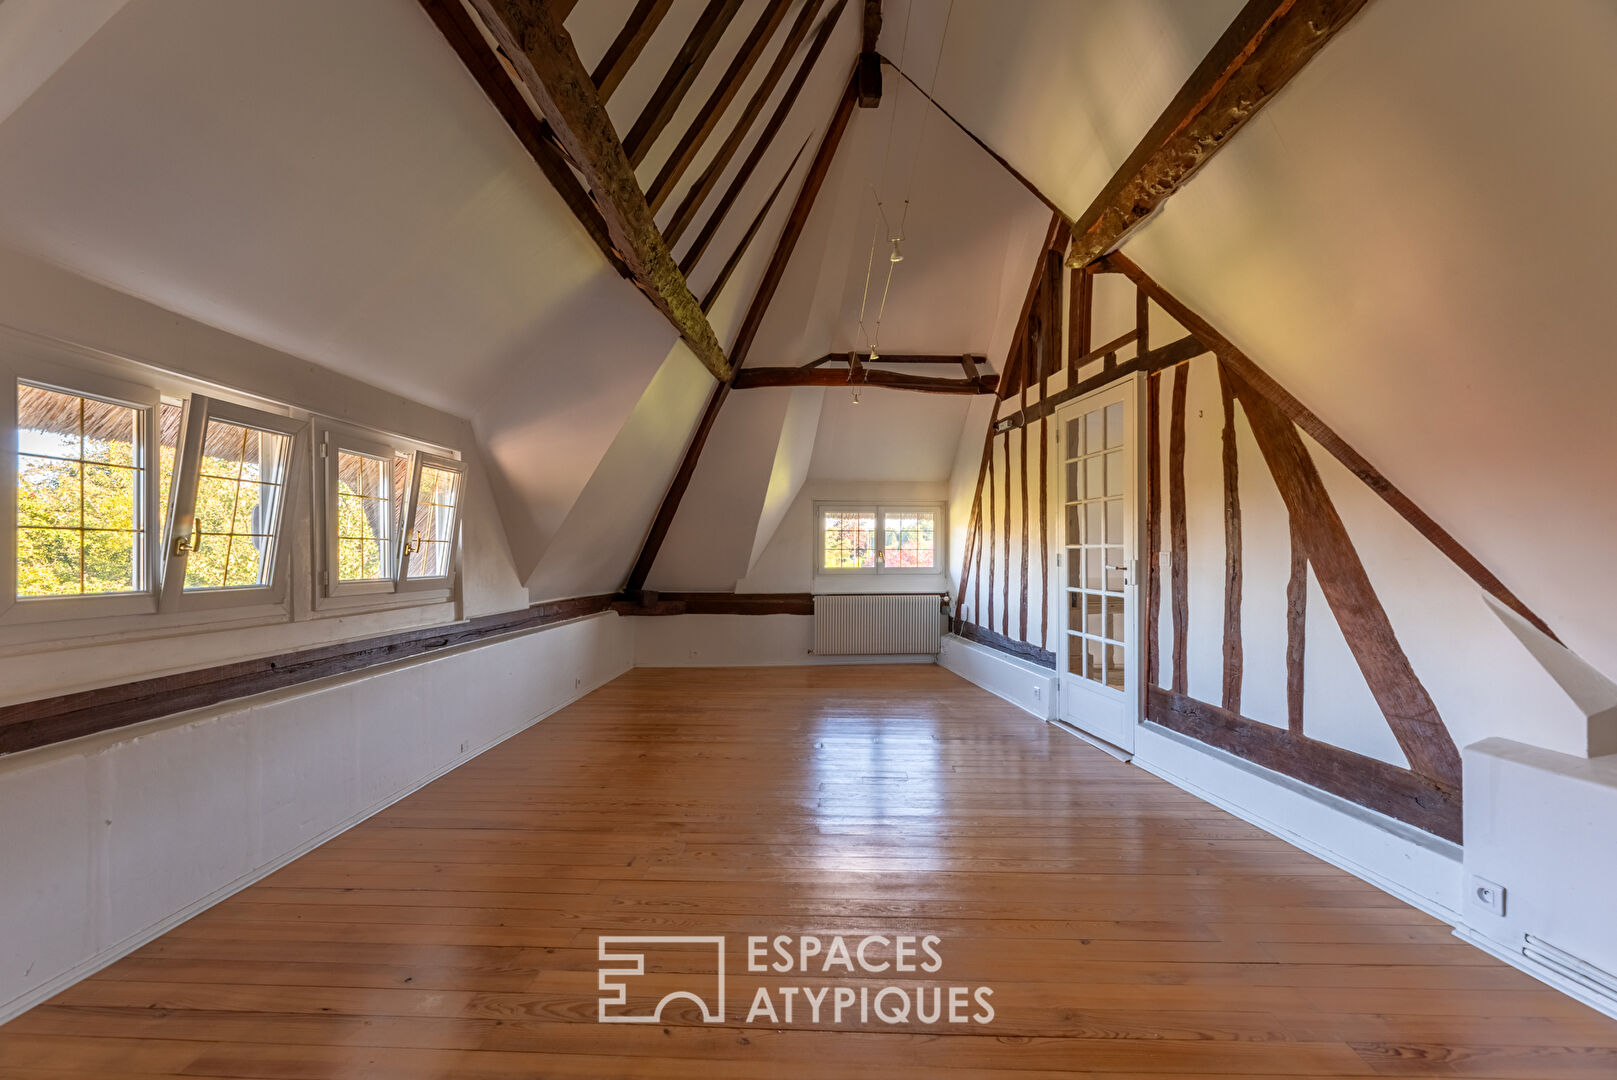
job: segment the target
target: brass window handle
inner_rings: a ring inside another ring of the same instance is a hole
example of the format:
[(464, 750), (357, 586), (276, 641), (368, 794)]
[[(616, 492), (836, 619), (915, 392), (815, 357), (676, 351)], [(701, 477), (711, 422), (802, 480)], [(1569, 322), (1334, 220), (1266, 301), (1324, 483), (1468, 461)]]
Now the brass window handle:
[(203, 545), (203, 535), (193, 524), (193, 530), (191, 534), (178, 536), (173, 539), (172, 557), (179, 557), (189, 552), (199, 552)]

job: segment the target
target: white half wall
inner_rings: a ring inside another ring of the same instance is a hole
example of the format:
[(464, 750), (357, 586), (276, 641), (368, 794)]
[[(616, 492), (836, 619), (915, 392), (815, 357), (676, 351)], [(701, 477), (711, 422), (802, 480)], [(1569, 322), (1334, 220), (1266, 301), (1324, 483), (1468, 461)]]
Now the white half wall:
[(949, 633), (943, 639), (937, 663), (952, 672), (1041, 719), (1048, 720), (1055, 716), (1058, 679), (1057, 672)]
[(628, 621), (609, 613), (255, 697), (0, 759), (0, 972), (0, 1023), (9, 1019), (375, 813), (422, 785), (628, 670), (633, 665), (633, 632)]

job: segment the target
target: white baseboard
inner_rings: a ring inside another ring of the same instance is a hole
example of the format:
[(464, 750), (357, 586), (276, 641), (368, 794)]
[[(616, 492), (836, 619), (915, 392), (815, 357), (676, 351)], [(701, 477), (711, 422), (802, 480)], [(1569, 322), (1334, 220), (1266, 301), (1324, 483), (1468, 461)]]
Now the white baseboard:
[(1464, 926), (1455, 928), (1454, 936), (1491, 955), (1550, 987), (1611, 1018), (1617, 1019), (1617, 1000), (1605, 994), (1594, 991), (1578, 981), (1568, 978), (1525, 955), (1520, 949), (1512, 950), (1493, 940)]
[(1038, 718), (1048, 720), (1056, 716), (1056, 701), (1059, 683), (1056, 672), (953, 634), (944, 635), (938, 661), (939, 665)]
[(1139, 725), (1133, 764), (1453, 926), (1461, 923), (1462, 849), (1457, 845), (1152, 723)]
[[(0, 1004), (0, 1024), (4, 1024), (74, 984), (102, 970), (192, 918), (263, 879), (479, 755), (530, 728), (623, 673), (617, 670), (584, 686), (554, 706), (458, 756), (326, 830), (307, 839), (247, 873), (139, 931), (124, 938), (6, 1002)], [(356, 677), (375, 676), (376, 668), (356, 673)], [(293, 691), (277, 691), (277, 695), (290, 697)], [(528, 633), (540, 633), (557, 627), (547, 627)], [(409, 666), (416, 661), (405, 661), (396, 666)], [(230, 702), (231, 707), (239, 707), (241, 702)]]

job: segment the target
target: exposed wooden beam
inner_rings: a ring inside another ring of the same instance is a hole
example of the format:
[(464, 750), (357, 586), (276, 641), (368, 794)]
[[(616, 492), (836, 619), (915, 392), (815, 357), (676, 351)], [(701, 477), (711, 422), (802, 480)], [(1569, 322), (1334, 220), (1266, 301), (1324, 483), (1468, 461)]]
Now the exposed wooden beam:
[[(986, 357), (981, 355), (937, 354), (891, 354), (879, 353), (874, 363), (878, 365), (938, 365), (961, 366), (968, 360), (974, 364), (986, 364)], [(809, 362), (804, 367), (815, 367), (830, 363), (847, 363), (847, 352), (830, 353)], [(867, 364), (872, 363), (867, 357), (862, 361)]]
[(839, 103), (808, 172), (763, 277), (748, 308), (732, 350), (735, 365), (730, 376), (715, 387), (686, 451), (654, 518), (625, 587), (632, 592), (643, 588), (694, 472), (701, 453), (723, 403), (731, 389), (734, 374), (745, 361), (808, 218), (854, 108), (856, 86), (851, 74)]
[(662, 593), (642, 591), (622, 594), (612, 602), (611, 609), (621, 615), (634, 617), (703, 614), (772, 615), (778, 614), (813, 615), (813, 595), (809, 593)]
[[(991, 394), (998, 379), (997, 375), (985, 375), (974, 381), (928, 377), (867, 367), (861, 365), (846, 371), (824, 367), (751, 367), (738, 370), (733, 383), (735, 389), (793, 386), (867, 386), (935, 393), (958, 394)], [(857, 354), (850, 354), (858, 363)]]
[(643, 162), (651, 147), (675, 113), (740, 6), (740, 0), (709, 0), (680, 50), (622, 142), (631, 166), (637, 167)]
[(1461, 764), (1458, 749), (1407, 658), (1315, 464), (1294, 423), (1276, 405), (1253, 388), (1226, 364), (1222, 366), (1293, 522), (1297, 524), (1313, 572), (1368, 685), (1413, 770), (1456, 791), (1461, 785)]
[(776, 199), (794, 170), (802, 153), (813, 133), (805, 140), (749, 226), (747, 230), (702, 299), (703, 313), (709, 312), (764, 222)]
[(690, 127), (684, 134), (648, 189), (648, 202), (655, 214), (719, 123), (724, 113), (763, 54), (790, 6), (791, 0), (768, 0), (764, 10)]
[[(701, 205), (716, 184), (749, 132), (752, 124), (765, 105), (796, 52), (812, 27), (814, 18), (821, 6), (823, 0), (805, 0), (780, 50), (738, 119), (708, 165), (689, 189), (674, 213), (664, 233), (670, 246), (676, 244), (693, 220)], [(652, 203), (654, 210), (660, 208), (673, 191), (670, 183), (655, 189)]]
[(1187, 389), (1191, 367), (1176, 370), (1172, 392), (1169, 425), (1169, 452), (1167, 462), (1168, 516), (1171, 556), (1169, 577), (1173, 634), (1172, 665), (1170, 684), (1176, 694), (1188, 693), (1188, 634), (1189, 612), (1187, 499), (1185, 473)]
[(1022, 387), (1025, 377), (1025, 348), (1030, 320), (1033, 316), (1036, 301), (1044, 284), (1046, 272), (1046, 252), (1064, 250), (1068, 239), (1066, 219), (1058, 212), (1053, 214), (1043, 242), (1040, 247), (1034, 270), (1011, 341), (999, 390), (1002, 399), (1007, 398)]
[(1461, 544), (1319, 418), (1203, 318), (1164, 289), (1126, 256), (1113, 252), (1100, 266), (1126, 275), (1193, 336), (1197, 337), (1227, 365), (1375, 492), (1478, 585), (1553, 639), (1553, 631)]
[(971, 381), (976, 381), (979, 377), (978, 370), (976, 364), (976, 358), (969, 354), (962, 354), (959, 360), (967, 379)]
[(1249, 0), (1116, 173), (1074, 225), (1074, 240), (1067, 264), (1080, 267), (1116, 248), (1135, 227), (1185, 184), (1354, 17), (1367, 0)]
[(851, 383), (864, 381), (863, 377), (864, 373), (862, 360), (856, 351), (850, 350), (846, 355), (846, 361), (849, 369), (847, 382)]
[(960, 624), (956, 632), (966, 639), (1031, 662), (1039, 666), (1053, 670), (1056, 666), (1056, 654), (1037, 645), (1016, 640), (983, 626), (969, 622)]
[(1459, 794), (1398, 766), (1246, 718), (1226, 709), (1154, 687), (1148, 688), (1147, 719), (1247, 760), (1454, 842), (1461, 842), (1462, 812)]
[(418, 0), (512, 131), (605, 257), (625, 278), (630, 276), (622, 258), (614, 248), (602, 214), (561, 153), (547, 124), (536, 116), (481, 33), (475, 19), (459, 0)]
[(690, 273), (707, 249), (727, 215), (772, 144), (774, 138), (785, 122), (795, 102), (825, 47), (848, 0), (838, 0), (836, 5), (823, 21), (797, 71), (751, 149), (700, 231), (679, 262), (683, 273)]
[(603, 595), (545, 602), (509, 612), (477, 617), (463, 622), (422, 628), (259, 658), (188, 670), (35, 700), (0, 706), (0, 754), (9, 754), (146, 722), (157, 718), (472, 643), (489, 637), (523, 631), (608, 610), (613, 598)]
[(864, 6), (861, 48), (857, 71), (858, 89), (858, 105), (862, 108), (874, 108), (879, 106), (882, 94), (881, 58), (876, 51), (883, 24), (881, 0), (864, 0)]
[(1222, 646), (1223, 666), (1222, 707), (1231, 712), (1240, 713), (1244, 667), (1242, 631), (1242, 597), (1244, 578), (1237, 425), (1234, 390), (1225, 367), (1218, 366), (1223, 424), (1221, 451), (1225, 532), (1224, 536), (1225, 572), (1223, 587), (1224, 614)]
[(1192, 334), (1072, 384), (1062, 390), (1054, 392), (1024, 410), (1002, 418), (1007, 430), (1048, 417), (1061, 405), (1132, 374), (1138, 373), (1151, 374), (1182, 364), (1210, 350)]
[(610, 45), (591, 75), (603, 106), (616, 90), (649, 41), (658, 26), (671, 7), (673, 0), (638, 0), (623, 29)]
[(714, 377), (727, 380), (732, 370), (712, 329), (657, 230), (626, 154), (566, 32), (550, 6), (511, 0), (469, 0), (593, 193), (612, 242), (637, 285), (667, 317)]

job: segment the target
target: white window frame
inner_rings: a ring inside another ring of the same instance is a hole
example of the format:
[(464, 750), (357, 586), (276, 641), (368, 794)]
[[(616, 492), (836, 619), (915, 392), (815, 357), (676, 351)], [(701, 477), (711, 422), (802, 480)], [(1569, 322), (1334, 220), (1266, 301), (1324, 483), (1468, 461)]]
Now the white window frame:
[[(401, 593), (451, 589), (458, 576), (460, 553), (459, 536), (466, 492), (467, 469), (464, 461), (425, 451), (416, 451), (413, 456), (403, 515), (400, 519), (397, 588)], [(450, 557), (446, 575), (411, 578), (409, 574), (409, 546), (413, 533), (411, 526), (416, 518), (423, 469), (428, 466), (441, 471), (454, 473), (458, 477), (454, 510), (449, 533)]]
[[(9, 437), (0, 456), (0, 527), (5, 555), (0, 564), (0, 625), (60, 622), (155, 613), (158, 609), (162, 548), (162, 514), (159, 503), (157, 410), (162, 398), (156, 388), (111, 374), (92, 357), (77, 358), (40, 340), (7, 334), (0, 355), (0, 378), (4, 378), (4, 402), (0, 404), (0, 427)], [(141, 560), (144, 586), (139, 592), (18, 598), (17, 593), (17, 386), (20, 381), (79, 397), (102, 400), (137, 409), (143, 481), (139, 509), (143, 526)]]
[[(814, 526), (816, 535), (814, 546), (814, 568), (816, 576), (840, 578), (863, 575), (936, 576), (947, 573), (947, 542), (946, 505), (939, 503), (825, 501), (814, 504)], [(830, 568), (825, 566), (825, 515), (837, 513), (869, 513), (875, 516), (876, 563), (875, 567)], [(887, 515), (904, 513), (931, 513), (934, 517), (934, 564), (931, 568), (915, 567), (888, 567), (885, 562), (885, 536)]]
[(441, 448), (431, 447), (399, 436), (317, 418), (313, 438), (316, 449), (312, 455), (315, 492), (312, 520), (311, 550), (314, 556), (313, 609), (323, 612), (427, 604), (453, 599), (459, 566), (459, 527), (461, 505), (457, 505), (456, 548), (450, 576), (406, 582), (403, 549), (404, 517), (393, 503), (393, 491), (389, 485), (390, 511), (394, 511), (395, 534), (389, 541), (390, 576), (385, 579), (355, 582), (336, 582), (337, 544), (335, 527), (338, 489), (336, 471), (340, 449), (393, 460), (398, 453), (411, 457), (403, 499), (407, 507), (412, 503), (419, 478), (419, 459), (447, 462), (464, 473), (464, 463)]
[[(165, 611), (215, 610), (257, 604), (283, 605), (288, 594), (291, 571), (291, 549), (289, 519), (300, 493), (301, 461), (309, 425), (306, 420), (256, 409), (201, 394), (191, 394), (186, 403), (170, 493), (171, 510), (161, 552), (166, 563), (162, 584), (161, 609)], [(190, 544), (179, 542), (193, 535), (198, 476), (203, 440), (209, 419), (284, 434), (290, 440), (273, 540), (270, 579), (267, 585), (187, 590), (184, 586)]]

